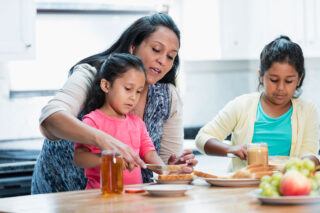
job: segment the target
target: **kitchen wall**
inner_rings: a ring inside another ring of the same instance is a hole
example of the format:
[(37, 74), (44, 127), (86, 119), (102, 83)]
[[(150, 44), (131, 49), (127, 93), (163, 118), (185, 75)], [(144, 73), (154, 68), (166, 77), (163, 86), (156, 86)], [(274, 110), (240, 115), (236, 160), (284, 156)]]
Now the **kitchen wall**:
[[(182, 91), (184, 103), (184, 125), (187, 127), (193, 127), (202, 126), (213, 118), (224, 105), (234, 98), (242, 94), (257, 91), (258, 81), (258, 75), (257, 71), (259, 66), (258, 60), (220, 60), (218, 61), (185, 61), (183, 68), (183, 74), (184, 82)], [(306, 58), (306, 77), (303, 84), (303, 93), (300, 97), (312, 100), (317, 106), (320, 113), (320, 97), (317, 91), (319, 91), (320, 87), (319, 81), (320, 77), (320, 58)]]
[[(181, 77), (179, 83), (180, 90), (182, 94), (184, 105), (184, 127), (196, 127), (201, 126), (208, 122), (227, 102), (239, 95), (257, 90), (257, 77), (258, 61), (254, 60), (241, 60), (231, 61), (233, 60), (219, 61), (207, 60), (205, 61), (184, 61), (180, 71)], [(23, 138), (32, 138), (41, 137), (38, 127), (38, 120), (41, 109), (51, 97), (22, 98), (10, 99), (1, 97), (0, 102), (0, 140)], [(320, 98), (317, 91), (320, 91), (320, 86), (319, 82), (320, 76), (320, 58), (310, 58), (306, 60), (306, 76), (303, 87), (303, 93), (301, 97), (309, 99), (316, 103), (320, 112)]]

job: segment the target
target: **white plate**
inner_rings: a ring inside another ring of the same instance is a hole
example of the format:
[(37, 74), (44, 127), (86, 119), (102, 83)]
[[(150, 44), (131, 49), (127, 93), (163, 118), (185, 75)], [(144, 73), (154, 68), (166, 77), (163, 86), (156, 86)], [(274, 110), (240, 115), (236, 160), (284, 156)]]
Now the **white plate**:
[(258, 189), (250, 192), (249, 194), (255, 197), (263, 203), (268, 204), (281, 204), (283, 205), (288, 204), (293, 205), (304, 204), (315, 203), (320, 202), (320, 197), (319, 195), (315, 196), (289, 196), (271, 197), (263, 196), (259, 195), (259, 193), (261, 190), (262, 189)]
[(190, 180), (160, 180), (156, 178), (153, 179), (157, 182), (155, 183), (164, 184), (190, 184), (193, 180), (194, 179)]
[(193, 187), (189, 185), (185, 185), (179, 184), (180, 185), (170, 184), (162, 184), (158, 185), (149, 185), (142, 188), (147, 191), (152, 195), (157, 196), (183, 196), (186, 191), (192, 188)]
[(259, 185), (260, 181), (260, 179), (250, 179), (246, 178), (240, 179), (229, 179), (211, 178), (204, 178), (204, 180), (208, 183), (212, 185), (219, 186), (255, 186)]

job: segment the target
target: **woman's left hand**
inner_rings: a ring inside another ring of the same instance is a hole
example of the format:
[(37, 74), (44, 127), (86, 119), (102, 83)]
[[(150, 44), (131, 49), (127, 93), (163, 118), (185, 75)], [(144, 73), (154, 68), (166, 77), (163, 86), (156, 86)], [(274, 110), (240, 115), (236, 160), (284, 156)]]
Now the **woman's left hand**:
[(184, 150), (183, 154), (182, 155), (178, 157), (174, 154), (171, 154), (171, 155), (168, 161), (168, 165), (179, 165), (184, 164), (183, 168), (182, 166), (183, 173), (191, 173), (193, 172), (193, 168), (198, 162), (195, 158), (195, 156), (192, 151), (193, 150)]

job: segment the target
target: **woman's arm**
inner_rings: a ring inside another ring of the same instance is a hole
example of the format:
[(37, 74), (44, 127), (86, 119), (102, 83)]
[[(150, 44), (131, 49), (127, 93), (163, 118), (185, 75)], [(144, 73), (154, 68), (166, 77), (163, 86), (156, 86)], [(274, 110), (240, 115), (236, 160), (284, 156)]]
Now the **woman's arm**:
[(170, 157), (173, 153), (178, 156), (182, 154), (183, 150), (183, 142), (184, 138), (183, 131), (183, 122), (182, 118), (183, 116), (182, 101), (180, 96), (176, 89), (173, 85), (169, 84), (169, 88), (171, 101), (171, 105), (170, 114), (168, 118), (163, 125), (163, 132), (161, 142), (161, 146), (159, 155), (163, 161), (167, 163)]
[(101, 150), (108, 149), (114, 149), (119, 150), (129, 165), (129, 169), (132, 170), (136, 165), (145, 168), (143, 161), (133, 152), (131, 148), (105, 133), (87, 125), (78, 120), (76, 117), (82, 109), (86, 99), (87, 93), (96, 73), (95, 69), (89, 65), (78, 65), (64, 86), (48, 104), (44, 107), (40, 118), (41, 130), (44, 136), (51, 140), (64, 139), (75, 141), (84, 144), (98, 146)]
[(95, 153), (91, 152), (89, 148), (82, 146), (78, 146), (75, 148), (74, 157), (74, 162), (77, 167), (84, 168), (91, 168), (96, 167), (100, 165), (100, 153)]

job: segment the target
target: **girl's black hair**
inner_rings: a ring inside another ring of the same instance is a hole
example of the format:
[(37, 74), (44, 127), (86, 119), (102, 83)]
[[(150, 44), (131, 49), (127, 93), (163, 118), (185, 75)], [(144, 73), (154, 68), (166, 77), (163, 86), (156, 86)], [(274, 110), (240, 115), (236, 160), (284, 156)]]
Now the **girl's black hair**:
[[(295, 96), (293, 97), (298, 97), (301, 93), (301, 89), (305, 75), (304, 58), (303, 53), (301, 47), (297, 44), (291, 41), (289, 37), (282, 35), (271, 42), (264, 47), (260, 55), (260, 76), (258, 77), (263, 77), (266, 71), (271, 67), (274, 62), (285, 63), (289, 64), (295, 68), (298, 74), (299, 78), (301, 78), (300, 84), (296, 88)], [(259, 81), (259, 89), (262, 85), (262, 82)]]
[[(178, 28), (171, 17), (164, 13), (157, 13), (152, 15), (143, 17), (137, 20), (130, 26), (126, 29), (115, 43), (108, 49), (103, 52), (93, 55), (82, 60), (76, 64), (87, 63), (95, 67), (98, 71), (102, 62), (109, 54), (114, 53), (128, 53), (131, 46), (137, 47), (155, 31), (159, 26), (163, 26), (173, 31), (176, 35), (178, 39), (180, 47), (180, 32)], [(175, 80), (179, 63), (179, 56), (177, 55), (174, 60), (172, 68), (170, 70), (159, 82), (164, 83), (170, 83), (175, 85)], [(74, 66), (70, 69), (70, 75)]]
[(106, 79), (112, 85), (115, 80), (120, 77), (129, 70), (133, 68), (142, 72), (146, 74), (145, 68), (141, 59), (133, 55), (124, 53), (116, 53), (108, 56), (108, 58), (103, 62), (99, 71), (95, 77), (93, 84), (87, 95), (87, 101), (82, 113), (86, 114), (96, 109), (100, 108), (104, 105), (106, 96), (104, 90), (103, 92), (100, 86), (101, 79)]

